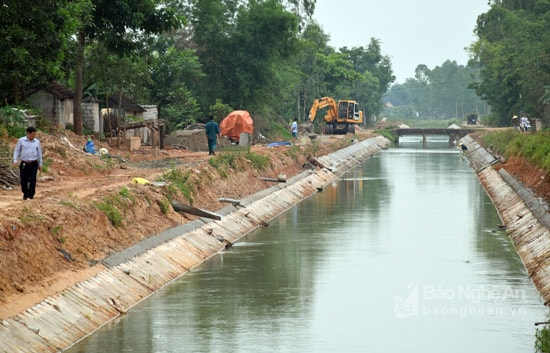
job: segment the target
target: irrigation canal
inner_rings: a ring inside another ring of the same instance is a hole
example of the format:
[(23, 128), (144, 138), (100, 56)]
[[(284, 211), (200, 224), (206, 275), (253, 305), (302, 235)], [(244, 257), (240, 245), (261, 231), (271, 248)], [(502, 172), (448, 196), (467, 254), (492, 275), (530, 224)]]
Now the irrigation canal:
[(499, 216), (465, 158), (448, 145), (448, 138), (435, 139), (423, 147), (421, 141), (406, 137), (399, 147), (383, 151), (343, 176), (340, 181), (294, 207), (271, 222), (269, 226), (257, 230), (134, 307), (123, 317), (112, 322), (67, 351), (73, 353), (134, 352), (400, 352), (482, 352), (517, 353), (534, 351), (535, 322), (547, 320), (547, 312), (505, 232), (498, 228)]

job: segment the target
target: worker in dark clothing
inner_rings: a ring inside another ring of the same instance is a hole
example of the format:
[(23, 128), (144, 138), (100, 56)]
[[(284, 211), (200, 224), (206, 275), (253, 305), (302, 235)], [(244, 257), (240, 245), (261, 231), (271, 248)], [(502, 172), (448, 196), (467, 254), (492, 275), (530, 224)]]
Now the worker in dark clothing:
[(210, 115), (209, 120), (206, 124), (205, 127), (205, 131), (207, 136), (208, 144), (209, 155), (215, 155), (215, 152), (217, 145), (218, 138), (220, 133), (220, 129), (218, 125), (214, 120), (214, 116)]

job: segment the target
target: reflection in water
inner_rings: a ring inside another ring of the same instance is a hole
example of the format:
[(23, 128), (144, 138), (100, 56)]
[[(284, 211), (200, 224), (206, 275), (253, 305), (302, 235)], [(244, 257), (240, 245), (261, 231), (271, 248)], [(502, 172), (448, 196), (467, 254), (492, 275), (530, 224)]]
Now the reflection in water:
[(501, 221), (465, 159), (448, 147), (429, 148), (429, 144), (423, 148), (401, 148), (384, 151), (315, 196), (306, 200), (261, 229), (235, 244), (233, 248), (213, 258), (131, 310), (128, 314), (77, 345), (69, 352), (401, 352), (533, 352), (534, 321), (544, 321), (546, 311), (505, 234), (495, 226)]

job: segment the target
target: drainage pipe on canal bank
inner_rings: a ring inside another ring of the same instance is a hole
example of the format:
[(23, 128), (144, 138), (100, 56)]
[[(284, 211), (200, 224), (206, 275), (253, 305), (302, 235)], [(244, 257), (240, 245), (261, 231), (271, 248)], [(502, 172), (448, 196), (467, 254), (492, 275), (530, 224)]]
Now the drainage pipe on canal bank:
[(506, 231), (523, 263), (528, 274), (543, 300), (545, 306), (550, 305), (550, 215), (545, 207), (530, 190), (525, 187), (502, 168), (497, 171), (493, 166), (500, 162), (470, 137), (466, 136), (458, 142), (467, 145), (468, 151), (464, 154), (477, 174), (480, 181), (498, 211), (506, 229)]
[(107, 323), (123, 314), (130, 308), (151, 295), (164, 286), (184, 274), (210, 257), (224, 250), (227, 242), (233, 243), (255, 229), (263, 225), (306, 198), (321, 190), (344, 173), (390, 145), (390, 140), (378, 135), (317, 159), (325, 168), (301, 173), (288, 180), (244, 199), (237, 205), (230, 205), (216, 212), (222, 216), (222, 220), (199, 219), (150, 237), (139, 243), (103, 260), (106, 269), (89, 279), (73, 286), (54, 296), (48, 297), (36, 305), (0, 323), (0, 353), (19, 353), (58, 352), (69, 348)]

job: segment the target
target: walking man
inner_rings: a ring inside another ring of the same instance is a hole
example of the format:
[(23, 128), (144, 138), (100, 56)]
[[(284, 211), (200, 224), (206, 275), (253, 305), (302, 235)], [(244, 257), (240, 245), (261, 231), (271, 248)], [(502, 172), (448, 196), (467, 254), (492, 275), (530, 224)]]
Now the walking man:
[(40, 142), (36, 137), (36, 129), (33, 127), (28, 127), (26, 136), (20, 138), (14, 150), (13, 161), (15, 167), (20, 159), (19, 167), (20, 173), (21, 190), (23, 194), (23, 200), (30, 199), (34, 199), (37, 175), (37, 171), (41, 170), (43, 163), (42, 150)]
[(209, 121), (206, 123), (205, 127), (205, 131), (207, 136), (208, 144), (209, 155), (215, 155), (215, 152), (217, 145), (218, 138), (220, 133), (220, 129), (218, 125), (214, 120), (214, 118), (211, 114), (209, 117)]

